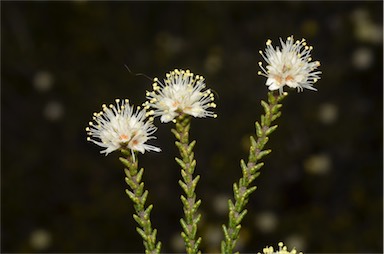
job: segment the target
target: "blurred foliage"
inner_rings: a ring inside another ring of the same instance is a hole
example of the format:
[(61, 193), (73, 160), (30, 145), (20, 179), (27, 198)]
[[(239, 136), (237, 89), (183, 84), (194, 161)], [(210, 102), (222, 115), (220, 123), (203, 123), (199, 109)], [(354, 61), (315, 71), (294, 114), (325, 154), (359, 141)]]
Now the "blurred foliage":
[[(151, 89), (151, 81), (143, 76), (135, 76), (126, 70), (124, 63), (135, 72), (161, 78), (173, 68), (184, 68), (205, 76), (208, 86), (217, 93), (218, 119), (193, 119), (190, 139), (196, 139), (196, 174), (202, 175), (196, 194), (202, 199), (200, 231), (204, 238), (201, 247), (204, 252), (217, 252), (222, 235), (220, 226), (227, 221), (226, 200), (231, 194), (232, 183), (238, 180), (241, 174), (239, 160), (247, 156), (248, 137), (254, 132), (254, 123), (262, 112), (259, 101), (268, 95), (264, 77), (257, 76), (259, 52), (270, 37), (276, 46), (279, 38), (294, 35), (296, 39), (306, 38), (313, 47), (313, 59), (321, 62), (322, 78), (317, 84), (318, 92), (306, 91), (299, 94), (292, 90), (284, 103), (282, 116), (277, 122), (280, 127), (272, 136), (268, 145), (273, 151), (266, 159), (261, 175), (255, 183), (258, 187), (247, 207), (249, 212), (244, 220), (239, 251), (254, 253), (283, 240), (288, 247), (308, 252), (383, 252), (383, 246), (383, 142), (383, 48), (382, 39), (383, 5), (382, 1), (348, 2), (95, 2), (82, 1), (65, 2), (15, 2), (1, 1), (1, 96), (2, 136), (1, 163), (1, 252), (143, 252), (142, 242), (135, 230), (132, 202), (125, 195), (124, 173), (116, 152), (104, 158), (99, 153), (100, 148), (86, 141), (85, 128), (93, 113), (100, 110), (103, 103), (112, 103), (115, 98), (129, 98), (136, 106), (145, 101), (145, 91)], [(179, 223), (182, 213), (178, 180), (181, 174), (174, 158), (177, 154), (170, 124), (160, 125), (153, 143), (163, 149), (162, 154), (147, 153), (140, 157), (140, 165), (146, 168), (144, 178), (150, 192), (149, 203), (153, 203), (152, 221), (165, 252), (180, 252)]]

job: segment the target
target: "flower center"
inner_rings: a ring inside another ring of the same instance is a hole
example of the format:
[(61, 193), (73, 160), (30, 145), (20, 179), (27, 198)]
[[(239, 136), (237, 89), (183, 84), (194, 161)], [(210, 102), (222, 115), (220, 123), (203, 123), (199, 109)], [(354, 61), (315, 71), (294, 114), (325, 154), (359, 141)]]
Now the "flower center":
[(295, 79), (290, 75), (288, 75), (285, 80), (288, 81), (292, 81)]
[(172, 106), (175, 108), (179, 108), (177, 107), (181, 104), (177, 101), (174, 101), (172, 104)]
[(139, 143), (138, 140), (134, 139), (136, 140), (132, 140), (132, 145), (134, 145), (134, 146), (138, 144)]
[(127, 141), (129, 139), (128, 135), (122, 134), (119, 136), (119, 139), (123, 141)]

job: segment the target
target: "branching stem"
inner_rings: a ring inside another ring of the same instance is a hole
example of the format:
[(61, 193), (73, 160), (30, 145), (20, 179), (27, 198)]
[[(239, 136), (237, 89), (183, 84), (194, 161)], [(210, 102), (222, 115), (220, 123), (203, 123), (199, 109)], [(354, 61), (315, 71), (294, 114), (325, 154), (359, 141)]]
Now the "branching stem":
[(278, 118), (281, 114), (280, 109), (282, 105), (278, 103), (287, 95), (287, 93), (279, 94), (275, 92), (268, 92), (268, 103), (262, 100), (261, 103), (266, 113), (261, 116), (260, 123), (256, 121), (256, 135), (257, 139), (253, 136), (250, 137), (250, 147), (248, 160), (247, 164), (243, 159), (240, 163), (242, 170), (242, 176), (238, 182), (233, 184), (234, 197), (235, 203), (231, 200), (228, 201), (229, 208), (228, 225), (223, 225), (224, 239), (221, 244), (221, 251), (223, 254), (232, 253), (238, 239), (241, 226), (241, 222), (247, 212), (245, 208), (250, 194), (256, 190), (256, 186), (251, 186), (251, 184), (260, 174), (259, 170), (265, 163), (259, 162), (260, 159), (271, 152), (271, 150), (263, 150), (269, 138), (268, 137), (277, 127), (277, 125), (271, 126), (272, 122)]
[(181, 172), (182, 180), (179, 180), (179, 184), (184, 191), (184, 195), (181, 195), (181, 200), (183, 204), (184, 218), (180, 219), (180, 223), (183, 229), (181, 236), (183, 237), (186, 247), (186, 252), (189, 254), (202, 253), (199, 249), (199, 245), (201, 241), (201, 237), (196, 237), (197, 229), (197, 225), (200, 220), (201, 215), (197, 213), (201, 200), (196, 200), (195, 188), (199, 180), (200, 176), (193, 177), (196, 164), (196, 160), (194, 158), (193, 148), (196, 142), (195, 141), (189, 142), (189, 133), (191, 116), (183, 114), (176, 118), (176, 124), (175, 129), (171, 129), (177, 140), (175, 143), (180, 153), (181, 158), (176, 158), (177, 163), (181, 166)]
[(130, 188), (130, 190), (127, 189), (126, 192), (134, 204), (134, 208), (136, 212), (133, 217), (140, 227), (137, 227), (136, 229), (143, 239), (143, 244), (145, 248), (145, 254), (156, 254), (160, 253), (161, 246), (161, 242), (156, 242), (157, 229), (152, 229), (150, 217), (150, 213), (153, 207), (152, 204), (145, 208), (145, 203), (148, 195), (148, 191), (144, 189), (144, 182), (142, 182), (142, 177), (145, 169), (141, 168), (138, 172), (138, 161), (137, 154), (132, 154), (131, 151), (125, 150), (120, 151), (127, 157), (123, 158), (121, 156), (120, 160), (126, 167), (124, 170), (126, 175), (125, 180), (127, 184)]

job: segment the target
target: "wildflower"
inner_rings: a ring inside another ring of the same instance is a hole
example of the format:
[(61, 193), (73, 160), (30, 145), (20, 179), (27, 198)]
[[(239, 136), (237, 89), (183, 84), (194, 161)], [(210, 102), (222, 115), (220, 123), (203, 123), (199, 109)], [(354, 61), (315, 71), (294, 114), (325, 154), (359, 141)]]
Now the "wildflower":
[(164, 84), (160, 83), (156, 77), (154, 80), (152, 93), (147, 91), (147, 99), (149, 100), (142, 105), (147, 109), (152, 108), (147, 115), (161, 116), (161, 122), (166, 122), (173, 121), (178, 115), (185, 114), (191, 115), (195, 117), (216, 117), (217, 115), (207, 109), (216, 107), (213, 94), (210, 89), (203, 91), (206, 86), (203, 77), (198, 75), (195, 75), (188, 70), (180, 70), (176, 69), (166, 74), (166, 79), (164, 80)]
[[(279, 250), (274, 251), (274, 248), (270, 246), (269, 248), (268, 246), (263, 249), (263, 254), (302, 254), (302, 252), (299, 252), (299, 253), (294, 249), (293, 249), (290, 251), (288, 251), (286, 245), (285, 247), (283, 242), (281, 242), (277, 245), (279, 246)], [(261, 254), (260, 252), (257, 254)]]
[(266, 42), (267, 47), (264, 54), (261, 50), (259, 52), (267, 63), (266, 69), (262, 66), (262, 62), (258, 63), (262, 70), (257, 73), (266, 77), (267, 77), (266, 85), (269, 87), (269, 90), (275, 90), (279, 89), (280, 95), (283, 91), (284, 84), (292, 88), (297, 88), (298, 91), (303, 91), (304, 87), (311, 90), (318, 90), (312, 86), (319, 78), (320, 71), (315, 71), (320, 65), (320, 61), (311, 62), (312, 60), (310, 53), (313, 48), (312, 46), (308, 46), (305, 39), (294, 41), (293, 36), (287, 38), (285, 44), (280, 38), (281, 46), (281, 50), (279, 47), (273, 48), (271, 39)]
[(139, 107), (135, 113), (132, 107), (129, 104), (129, 100), (122, 100), (116, 99), (116, 106), (111, 104), (108, 108), (105, 104), (102, 106), (103, 110), (98, 113), (94, 113), (93, 119), (96, 123), (89, 122), (90, 126), (86, 128), (89, 136), (87, 140), (92, 142), (106, 149), (100, 152), (107, 155), (113, 151), (120, 149), (129, 149), (132, 151), (138, 151), (142, 153), (152, 150), (159, 153), (160, 149), (151, 145), (145, 144), (147, 140), (155, 138), (154, 136), (149, 136), (156, 131), (156, 127), (152, 125), (152, 121), (145, 121), (146, 115), (145, 109), (139, 110)]

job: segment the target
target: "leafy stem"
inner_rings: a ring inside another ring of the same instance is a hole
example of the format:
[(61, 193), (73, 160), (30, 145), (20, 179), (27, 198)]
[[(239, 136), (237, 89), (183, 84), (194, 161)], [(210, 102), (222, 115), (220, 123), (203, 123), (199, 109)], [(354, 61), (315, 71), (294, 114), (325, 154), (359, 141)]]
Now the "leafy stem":
[(175, 158), (177, 162), (181, 167), (181, 172), (182, 180), (179, 180), (179, 184), (184, 191), (184, 195), (181, 195), (181, 200), (183, 204), (184, 218), (179, 219), (183, 230), (180, 235), (183, 237), (186, 247), (186, 252), (189, 254), (202, 253), (199, 249), (199, 245), (201, 241), (201, 236), (196, 239), (197, 225), (200, 220), (201, 215), (197, 213), (201, 200), (196, 200), (195, 188), (199, 180), (200, 176), (193, 177), (196, 164), (194, 157), (193, 149), (196, 142), (195, 141), (189, 142), (189, 135), (191, 116), (183, 114), (177, 117), (175, 129), (171, 129), (177, 140), (175, 143), (180, 153), (181, 158)]
[(281, 114), (280, 109), (283, 105), (278, 103), (287, 96), (287, 93), (279, 94), (275, 92), (268, 92), (268, 103), (264, 101), (260, 101), (265, 112), (261, 117), (260, 122), (255, 122), (256, 130), (256, 137), (252, 136), (250, 138), (250, 145), (248, 161), (247, 164), (243, 159), (239, 162), (242, 170), (242, 176), (238, 182), (233, 184), (234, 198), (234, 202), (231, 200), (228, 201), (229, 208), (228, 225), (221, 225), (224, 232), (224, 239), (221, 244), (221, 253), (233, 253), (233, 249), (235, 248), (241, 227), (241, 222), (247, 212), (245, 208), (250, 194), (256, 190), (256, 186), (251, 186), (251, 184), (260, 174), (259, 169), (265, 164), (259, 160), (272, 151), (268, 149), (264, 151), (264, 147), (268, 141), (268, 136), (277, 129), (277, 125), (271, 126), (273, 121), (277, 119)]
[(152, 229), (150, 217), (150, 213), (153, 207), (152, 204), (145, 208), (145, 203), (148, 195), (148, 191), (144, 189), (144, 182), (141, 180), (145, 169), (141, 168), (138, 172), (138, 159), (136, 155), (127, 150), (122, 149), (121, 151), (125, 157), (125, 158), (120, 157), (120, 161), (123, 163), (126, 168), (124, 170), (126, 175), (125, 180), (127, 184), (130, 188), (130, 190), (126, 189), (127, 194), (134, 203), (134, 208), (136, 212), (133, 217), (140, 227), (135, 228), (143, 239), (143, 244), (145, 248), (145, 254), (155, 254), (160, 253), (161, 246), (161, 242), (156, 242), (157, 229)]

